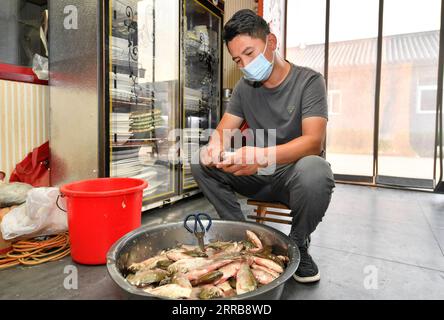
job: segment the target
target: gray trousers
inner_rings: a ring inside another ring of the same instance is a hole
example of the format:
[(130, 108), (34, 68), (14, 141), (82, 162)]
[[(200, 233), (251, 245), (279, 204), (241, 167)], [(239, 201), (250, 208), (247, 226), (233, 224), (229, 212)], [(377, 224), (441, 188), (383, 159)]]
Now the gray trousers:
[(201, 164), (192, 164), (191, 168), (194, 178), (205, 196), (215, 208), (221, 219), (241, 221), (245, 220), (235, 193), (257, 200), (281, 202), (291, 209), (292, 221), (290, 236), (298, 246), (302, 246), (308, 237), (322, 220), (329, 205), (335, 183), (329, 163), (319, 156), (307, 156), (294, 163), (277, 168), (273, 174), (267, 175), (235, 176), (213, 167), (207, 167)]

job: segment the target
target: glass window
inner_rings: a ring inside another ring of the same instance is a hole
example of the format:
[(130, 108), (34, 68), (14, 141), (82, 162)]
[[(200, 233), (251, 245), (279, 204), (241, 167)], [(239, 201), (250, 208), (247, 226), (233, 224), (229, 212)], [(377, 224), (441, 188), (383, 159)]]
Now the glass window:
[(325, 8), (326, 0), (293, 0), (287, 2), (287, 20), (286, 59), (297, 65), (309, 67), (323, 74), (324, 70), (325, 16), (326, 15)]
[(327, 132), (327, 160), (331, 163), (334, 174), (341, 174), (365, 176), (373, 176), (373, 170), (374, 107), (375, 101), (376, 66), (377, 52), (378, 18), (379, 2), (372, 0), (332, 0), (330, 4), (329, 66), (328, 77), (329, 111), (330, 111)]
[(338, 115), (341, 113), (342, 101), (342, 95), (340, 90), (329, 90), (328, 93), (328, 105), (329, 115)]
[[(444, 165), (444, 153), (442, 156), (441, 153), (441, 149), (443, 149), (443, 141), (444, 143), (443, 137), (443, 133), (441, 129), (443, 127), (444, 119), (444, 113), (442, 113), (440, 117), (437, 119), (439, 123), (438, 124), (437, 140), (436, 159), (436, 166), (435, 168), (436, 172), (435, 179), (436, 183), (439, 183), (439, 181), (441, 174), (444, 174), (441, 169), (441, 166)], [(444, 89), (443, 92), (442, 101), (444, 101)]]
[(435, 113), (436, 111), (436, 102), (437, 86), (435, 85), (430, 85), (428, 86), (424, 85), (420, 85), (419, 87), (418, 85), (417, 100), (417, 113)]
[(384, 4), (383, 43), (380, 107), (379, 156), (378, 175), (424, 179), (433, 179), (433, 163), (435, 135), (436, 86), (437, 82), (440, 18), (440, 9), (441, 1), (437, 0), (385, 0)]

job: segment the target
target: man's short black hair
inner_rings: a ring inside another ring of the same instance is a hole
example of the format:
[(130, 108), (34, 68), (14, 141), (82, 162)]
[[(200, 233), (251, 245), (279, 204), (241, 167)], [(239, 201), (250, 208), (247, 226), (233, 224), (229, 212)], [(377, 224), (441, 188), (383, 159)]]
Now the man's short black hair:
[(254, 38), (259, 38), (265, 41), (266, 37), (270, 32), (270, 28), (264, 19), (253, 11), (248, 9), (242, 9), (234, 14), (230, 20), (226, 23), (224, 27), (223, 38), (226, 44), (238, 35), (243, 34), (249, 35)]

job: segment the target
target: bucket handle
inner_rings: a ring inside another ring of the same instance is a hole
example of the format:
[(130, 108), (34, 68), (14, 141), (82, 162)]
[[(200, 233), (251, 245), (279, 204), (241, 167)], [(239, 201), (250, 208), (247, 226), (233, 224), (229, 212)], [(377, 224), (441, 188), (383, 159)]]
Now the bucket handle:
[(60, 197), (64, 198), (66, 196), (62, 194), (60, 194), (57, 196), (56, 205), (61, 211), (67, 212), (68, 211), (60, 207), (59, 203), (59, 199)]

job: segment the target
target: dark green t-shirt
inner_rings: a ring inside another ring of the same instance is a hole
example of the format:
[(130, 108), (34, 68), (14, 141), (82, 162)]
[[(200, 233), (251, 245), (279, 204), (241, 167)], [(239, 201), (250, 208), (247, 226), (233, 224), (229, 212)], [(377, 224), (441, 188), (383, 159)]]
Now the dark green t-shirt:
[(285, 80), (277, 87), (269, 89), (257, 83), (253, 83), (248, 81), (243, 78), (237, 83), (233, 91), (227, 112), (231, 114), (245, 119), (250, 129), (265, 129), (264, 136), (265, 141), (259, 142), (261, 139), (256, 138), (256, 146), (267, 146), (268, 137), (267, 130), (272, 129), (276, 129), (276, 145), (284, 144), (302, 135), (302, 120), (312, 116), (328, 118), (328, 110), (325, 83), (323, 76), (319, 73), (311, 69), (305, 67), (297, 66), (291, 63), (291, 69)]

